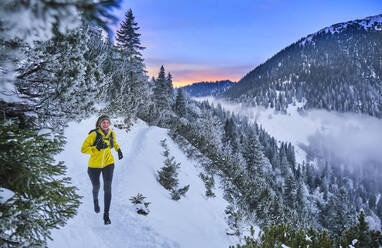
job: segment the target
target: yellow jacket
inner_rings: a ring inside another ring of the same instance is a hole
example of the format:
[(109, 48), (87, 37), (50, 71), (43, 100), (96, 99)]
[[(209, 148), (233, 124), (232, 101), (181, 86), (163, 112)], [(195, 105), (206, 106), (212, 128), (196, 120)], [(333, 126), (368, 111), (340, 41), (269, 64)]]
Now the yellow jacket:
[[(114, 159), (111, 153), (110, 140), (111, 133), (113, 133), (112, 138), (113, 136), (113, 147), (117, 152), (120, 148), (116, 141), (116, 136), (114, 132), (110, 128), (106, 136), (100, 128), (97, 128), (97, 130), (93, 132), (90, 133), (84, 142), (82, 146), (81, 151), (83, 153), (90, 154), (91, 156), (89, 160), (88, 166), (94, 168), (101, 168), (105, 167), (114, 163)], [(93, 146), (94, 143), (96, 138), (96, 132), (97, 132), (102, 135), (103, 140), (108, 146), (108, 147), (99, 151), (97, 150), (96, 146)]]

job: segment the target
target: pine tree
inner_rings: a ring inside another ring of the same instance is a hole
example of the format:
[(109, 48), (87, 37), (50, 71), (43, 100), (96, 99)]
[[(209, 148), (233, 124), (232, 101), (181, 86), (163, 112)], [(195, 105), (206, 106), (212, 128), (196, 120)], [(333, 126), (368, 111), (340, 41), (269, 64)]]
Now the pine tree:
[(16, 88), (19, 96), (23, 99), (25, 104), (19, 105), (20, 109), (14, 109), (14, 111), (23, 112), (29, 111), (35, 113), (38, 117), (38, 122), (40, 128), (47, 128), (58, 131), (62, 128), (67, 121), (80, 120), (94, 111), (94, 107), (95, 99), (100, 90), (108, 80), (104, 75), (97, 64), (99, 61), (98, 56), (93, 54), (96, 51), (88, 49), (90, 46), (88, 29), (84, 25), (82, 28), (74, 30), (65, 36), (57, 35), (54, 39), (44, 42), (36, 43), (35, 48), (30, 48), (26, 51), (27, 57), (19, 67), (16, 83)]
[(0, 211), (2, 215), (0, 219), (0, 243), (3, 243), (2, 247), (45, 247), (48, 238), (50, 238), (50, 230), (64, 225), (68, 220), (76, 214), (80, 197), (76, 193), (76, 188), (70, 185), (70, 178), (64, 176), (66, 168), (62, 162), (55, 163), (54, 156), (63, 150), (64, 139), (61, 135), (47, 134), (38, 134), (36, 130), (21, 129), (19, 125), (16, 121), (2, 121), (0, 127), (0, 188), (5, 188), (12, 191), (16, 194), (5, 203), (0, 205)]
[(167, 146), (166, 139), (162, 139), (164, 140), (161, 140), (161, 145), (164, 149), (163, 155), (166, 158), (164, 162), (164, 166), (159, 170), (158, 171), (158, 181), (166, 190), (170, 191), (171, 197), (174, 200), (179, 200), (181, 196), (185, 196), (186, 193), (189, 189), (190, 185), (187, 185), (181, 188), (177, 188), (179, 183), (177, 170), (180, 168), (180, 163), (176, 162), (174, 156), (170, 157), (169, 150)]
[(227, 215), (227, 222), (230, 229), (229, 232), (226, 233), (229, 235), (233, 235), (240, 236), (241, 232), (241, 223), (243, 219), (243, 214), (241, 210), (232, 205), (228, 205), (225, 210), (225, 214)]
[(131, 9), (129, 9), (125, 14), (125, 20), (121, 24), (121, 28), (117, 31), (117, 35), (116, 39), (119, 47), (126, 53), (123, 54), (131, 60), (137, 60), (141, 62), (143, 61), (141, 51), (145, 49), (145, 47), (141, 46), (140, 38), (138, 38), (142, 35), (137, 32), (139, 29), (138, 24), (135, 20), (135, 18)]
[(177, 93), (175, 103), (174, 110), (175, 108), (175, 114), (176, 112), (179, 117), (184, 117), (186, 113), (186, 104), (182, 89), (180, 87), (177, 91)]
[(377, 204), (376, 209), (376, 213), (378, 216), (378, 217), (382, 219), (382, 202), (381, 198), (380, 198)]
[(280, 162), (281, 174), (285, 177), (290, 176), (292, 174), (291, 171), (291, 166), (287, 158), (286, 152), (285, 150), (285, 146), (281, 146), (280, 151)]
[(158, 180), (161, 185), (167, 190), (172, 191), (176, 189), (178, 185), (178, 177), (177, 179), (178, 174), (177, 170), (180, 166), (180, 163), (175, 162), (175, 158), (174, 157), (170, 157), (169, 152), (165, 138), (164, 140), (161, 140), (161, 145), (164, 149), (163, 155), (165, 156), (164, 166), (158, 171)]
[(288, 176), (290, 177), (287, 177), (285, 182), (284, 189), (285, 203), (292, 209), (296, 209), (297, 205), (297, 191), (298, 189), (295, 180), (292, 176)]
[(234, 152), (238, 151), (238, 143), (237, 139), (238, 137), (236, 127), (236, 125), (232, 117), (231, 118), (227, 118), (225, 124), (224, 128), (224, 132), (223, 141), (222, 139), (223, 144), (230, 145), (232, 149), (233, 153)]
[(357, 247), (370, 247), (370, 242), (371, 242), (369, 234), (369, 226), (367, 222), (365, 220), (365, 216), (363, 211), (361, 211), (361, 212), (358, 219), (358, 238)]
[(153, 90), (154, 96), (154, 101), (156, 109), (157, 117), (159, 124), (161, 124), (161, 122), (168, 122), (172, 114), (171, 111), (171, 107), (173, 103), (173, 99), (172, 92), (173, 91), (172, 86), (169, 85), (169, 81), (167, 77), (166, 79), (166, 74), (164, 66), (162, 65), (159, 72), (157, 79), (155, 81), (155, 85)]
[(172, 76), (170, 72), (169, 72), (166, 79), (166, 84), (168, 93), (167, 93), (171, 100), (173, 99), (174, 93), (173, 85)]
[(22, 49), (27, 45), (33, 45), (37, 41), (46, 41), (51, 39), (58, 35), (64, 35), (79, 27), (83, 21), (89, 22), (92, 26), (96, 26), (101, 28), (111, 35), (111, 30), (108, 24), (114, 24), (117, 19), (112, 12), (112, 9), (119, 6), (120, 0), (91, 1), (85, 0), (68, 0), (44, 2), (45, 1), (29, 2), (26, 4), (22, 1), (15, 1), (5, 0), (0, 2), (0, 54), (2, 55), (0, 59), (0, 84), (9, 82), (12, 86), (16, 77), (17, 64), (25, 59), (25, 55)]
[(265, 163), (265, 159), (263, 154), (262, 151), (262, 147), (254, 133), (253, 130), (249, 130), (247, 141), (244, 148), (243, 155), (244, 158), (246, 162), (247, 168), (248, 174), (249, 172), (250, 177), (254, 177), (263, 178), (264, 176)]
[(117, 38), (118, 45), (117, 50), (111, 43), (108, 56), (108, 62), (105, 66), (105, 70), (112, 79), (110, 83), (104, 88), (103, 99), (108, 104), (103, 111), (115, 116), (121, 116), (126, 117), (124, 121), (127, 127), (131, 126), (139, 114), (142, 116), (148, 115), (150, 103), (150, 91), (149, 84), (141, 52), (145, 48), (140, 45), (140, 34), (136, 32), (140, 29), (139, 28), (130, 9), (125, 13), (125, 19), (122, 23), (120, 28), (117, 32)]
[(212, 187), (213, 189), (215, 184), (214, 177), (212, 176), (205, 175), (202, 173), (198, 174), (204, 183), (206, 188), (206, 192), (205, 193), (206, 197), (210, 197), (212, 198), (216, 196), (215, 194), (212, 190)]

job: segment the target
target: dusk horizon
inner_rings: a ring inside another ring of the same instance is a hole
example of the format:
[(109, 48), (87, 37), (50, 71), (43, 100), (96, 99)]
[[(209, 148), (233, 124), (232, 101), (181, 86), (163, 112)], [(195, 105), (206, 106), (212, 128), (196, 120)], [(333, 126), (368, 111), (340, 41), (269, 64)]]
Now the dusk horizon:
[[(161, 65), (172, 74), (174, 87), (184, 86), (195, 82), (229, 80), (237, 82), (249, 72), (285, 48), (297, 41), (324, 28), (335, 24), (364, 18), (382, 13), (382, 2), (374, 0), (362, 1), (357, 0), (332, 2), (328, 1), (281, 1), (277, 0), (243, 1), (236, 3), (229, 1), (206, 1), (181, 2), (169, 0), (157, 2), (151, 0), (139, 1), (134, 0), (123, 2), (121, 8), (116, 12), (121, 21), (126, 11), (131, 8), (139, 27), (142, 45), (147, 48), (142, 52), (149, 77), (157, 76)], [(114, 30), (120, 28), (118, 23)]]

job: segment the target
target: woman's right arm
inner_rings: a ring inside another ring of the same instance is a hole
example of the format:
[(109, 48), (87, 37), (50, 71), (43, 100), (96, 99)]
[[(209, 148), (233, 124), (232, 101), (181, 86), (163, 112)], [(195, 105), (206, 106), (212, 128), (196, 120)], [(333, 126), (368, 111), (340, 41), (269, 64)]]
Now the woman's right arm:
[(84, 153), (92, 155), (93, 154), (98, 151), (96, 147), (97, 146), (93, 146), (94, 140), (95, 142), (96, 134), (95, 132), (91, 132), (85, 140), (81, 148), (81, 152)]

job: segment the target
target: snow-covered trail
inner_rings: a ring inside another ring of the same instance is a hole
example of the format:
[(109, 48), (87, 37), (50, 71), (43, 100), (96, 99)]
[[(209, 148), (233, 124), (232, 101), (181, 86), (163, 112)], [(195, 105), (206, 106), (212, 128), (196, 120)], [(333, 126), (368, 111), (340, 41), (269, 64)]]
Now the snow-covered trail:
[[(228, 203), (223, 198), (221, 189), (215, 189), (216, 198), (208, 199), (204, 196), (205, 187), (198, 175), (202, 171), (195, 162), (187, 159), (177, 146), (167, 135), (167, 130), (156, 127), (151, 127), (139, 120), (127, 134), (124, 130), (114, 129), (118, 143), (123, 151), (124, 157), (121, 161), (116, 160), (112, 188), (112, 200), (110, 214), (112, 224), (107, 226), (103, 225), (102, 215), (103, 203), (102, 183), (99, 197), (101, 209), (101, 213), (97, 214), (93, 212), (93, 202), (91, 192), (91, 184), (87, 174), (87, 165), (89, 156), (81, 153), (80, 148), (89, 131), (94, 125), (96, 118), (92, 118), (78, 123), (71, 123), (66, 130), (67, 143), (63, 152), (57, 156), (57, 160), (63, 160), (68, 168), (68, 176), (72, 177), (72, 182), (79, 190), (79, 194), (83, 196), (81, 205), (78, 210), (78, 214), (63, 228), (52, 232), (53, 240), (49, 242), (48, 246), (53, 248), (82, 247), (106, 248), (119, 247), (227, 247), (238, 242), (226, 236), (226, 224), (224, 218), (224, 210)], [(156, 180), (157, 170), (163, 166), (163, 149), (160, 144), (160, 140), (166, 138), (171, 157), (174, 156), (176, 161), (182, 163), (179, 172), (179, 187), (190, 184), (190, 188), (185, 197), (178, 201), (171, 200), (170, 195)], [(138, 215), (129, 199), (139, 193), (143, 194), (151, 204), (149, 208), (151, 212), (148, 216)], [(114, 159), (118, 157), (114, 151)]]

